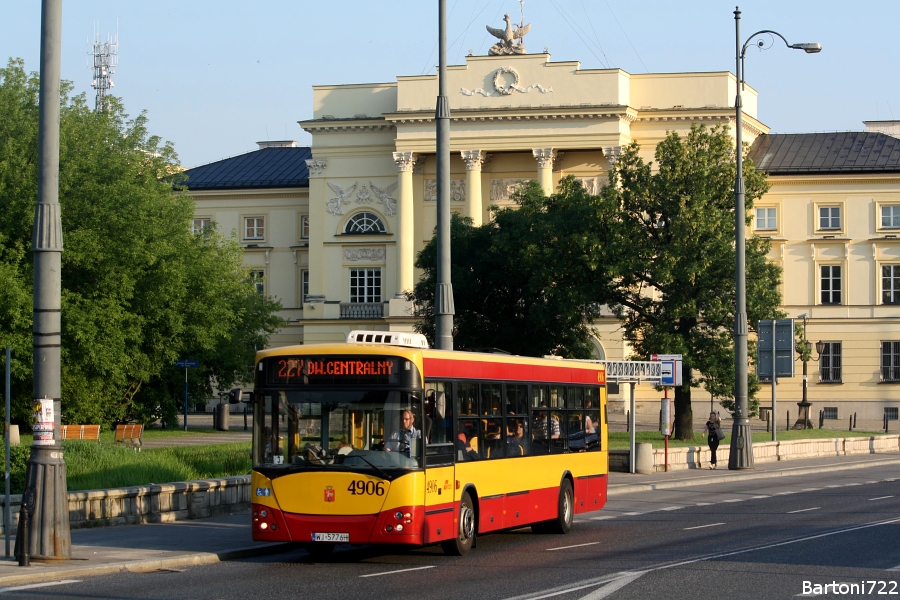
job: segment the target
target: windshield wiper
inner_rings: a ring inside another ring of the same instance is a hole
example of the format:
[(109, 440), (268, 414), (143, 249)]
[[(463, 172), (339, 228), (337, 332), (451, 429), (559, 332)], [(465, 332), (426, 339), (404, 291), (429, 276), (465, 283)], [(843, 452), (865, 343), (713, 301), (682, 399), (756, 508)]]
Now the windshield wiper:
[(353, 457), (360, 459), (370, 466), (384, 479), (388, 480), (392, 480), (392, 477), (385, 471), (379, 467), (374, 464), (366, 458), (360, 454), (354, 454)]

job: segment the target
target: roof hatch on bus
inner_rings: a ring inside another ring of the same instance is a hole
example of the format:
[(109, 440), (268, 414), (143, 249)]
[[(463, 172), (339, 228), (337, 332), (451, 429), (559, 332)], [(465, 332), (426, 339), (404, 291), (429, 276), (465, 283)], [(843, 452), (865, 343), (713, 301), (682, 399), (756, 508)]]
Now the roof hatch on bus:
[(407, 347), (423, 349), (428, 349), (429, 347), (426, 337), (422, 334), (410, 333), (386, 332), (379, 332), (355, 330), (349, 333), (347, 337), (347, 343), (356, 344), (370, 344)]

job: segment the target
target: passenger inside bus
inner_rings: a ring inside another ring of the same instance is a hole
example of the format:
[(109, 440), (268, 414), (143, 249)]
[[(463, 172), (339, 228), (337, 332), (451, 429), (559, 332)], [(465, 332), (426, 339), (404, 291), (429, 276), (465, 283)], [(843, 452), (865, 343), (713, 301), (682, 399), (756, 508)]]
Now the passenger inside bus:
[(460, 432), (456, 441), (457, 460), (462, 461), (475, 460), (479, 459), (477, 452), (472, 448), (468, 441), (465, 433)]

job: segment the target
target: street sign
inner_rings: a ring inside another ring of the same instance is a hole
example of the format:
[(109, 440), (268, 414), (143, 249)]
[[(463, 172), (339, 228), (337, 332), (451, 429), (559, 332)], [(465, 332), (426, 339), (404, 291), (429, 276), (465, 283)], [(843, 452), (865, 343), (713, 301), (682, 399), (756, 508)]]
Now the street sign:
[(680, 354), (651, 354), (651, 361), (661, 361), (661, 376), (660, 385), (664, 387), (679, 386), (683, 385), (682, 374), (682, 362), (683, 356)]
[(773, 351), (775, 365), (776, 377), (794, 377), (795, 348), (794, 343), (794, 319), (784, 319), (782, 320), (759, 320), (757, 353), (758, 351), (757, 372), (760, 378), (771, 379), (773, 370)]
[(175, 360), (174, 366), (177, 368), (199, 368), (200, 364), (199, 365), (199, 360), (185, 359)]

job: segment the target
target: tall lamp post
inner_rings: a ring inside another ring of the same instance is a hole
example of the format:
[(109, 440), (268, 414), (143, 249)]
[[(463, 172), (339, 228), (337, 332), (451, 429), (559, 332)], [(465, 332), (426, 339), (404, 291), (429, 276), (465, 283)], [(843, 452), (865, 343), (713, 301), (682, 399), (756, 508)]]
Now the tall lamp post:
[[(746, 51), (753, 39), (765, 33), (780, 38), (789, 48), (803, 50), (808, 53), (821, 52), (821, 43), (790, 44), (781, 34), (770, 30), (762, 30), (752, 34), (741, 46), (740, 37), (740, 10), (736, 6), (735, 15), (736, 70), (737, 88), (735, 103), (736, 165), (736, 178), (734, 192), (735, 202), (736, 272), (736, 302), (734, 336), (735, 340), (735, 410), (728, 469), (746, 469), (753, 468), (752, 446), (748, 413), (748, 325), (746, 303), (745, 233), (746, 221), (745, 189), (743, 176), (742, 119), (742, 106), (741, 91), (744, 83), (743, 62)], [(765, 46), (765, 40), (759, 40), (755, 45), (761, 48)]]
[[(796, 317), (802, 319), (803, 325), (803, 337), (798, 351), (802, 362), (802, 398), (800, 403), (798, 403), (798, 419), (792, 429), (812, 429), (813, 425), (809, 417), (811, 404), (808, 400), (808, 362), (811, 360), (819, 360), (818, 358), (812, 359), (812, 345), (807, 338), (807, 323), (808, 315), (804, 313)], [(816, 343), (816, 352), (820, 357), (824, 349), (824, 343), (820, 341)]]

